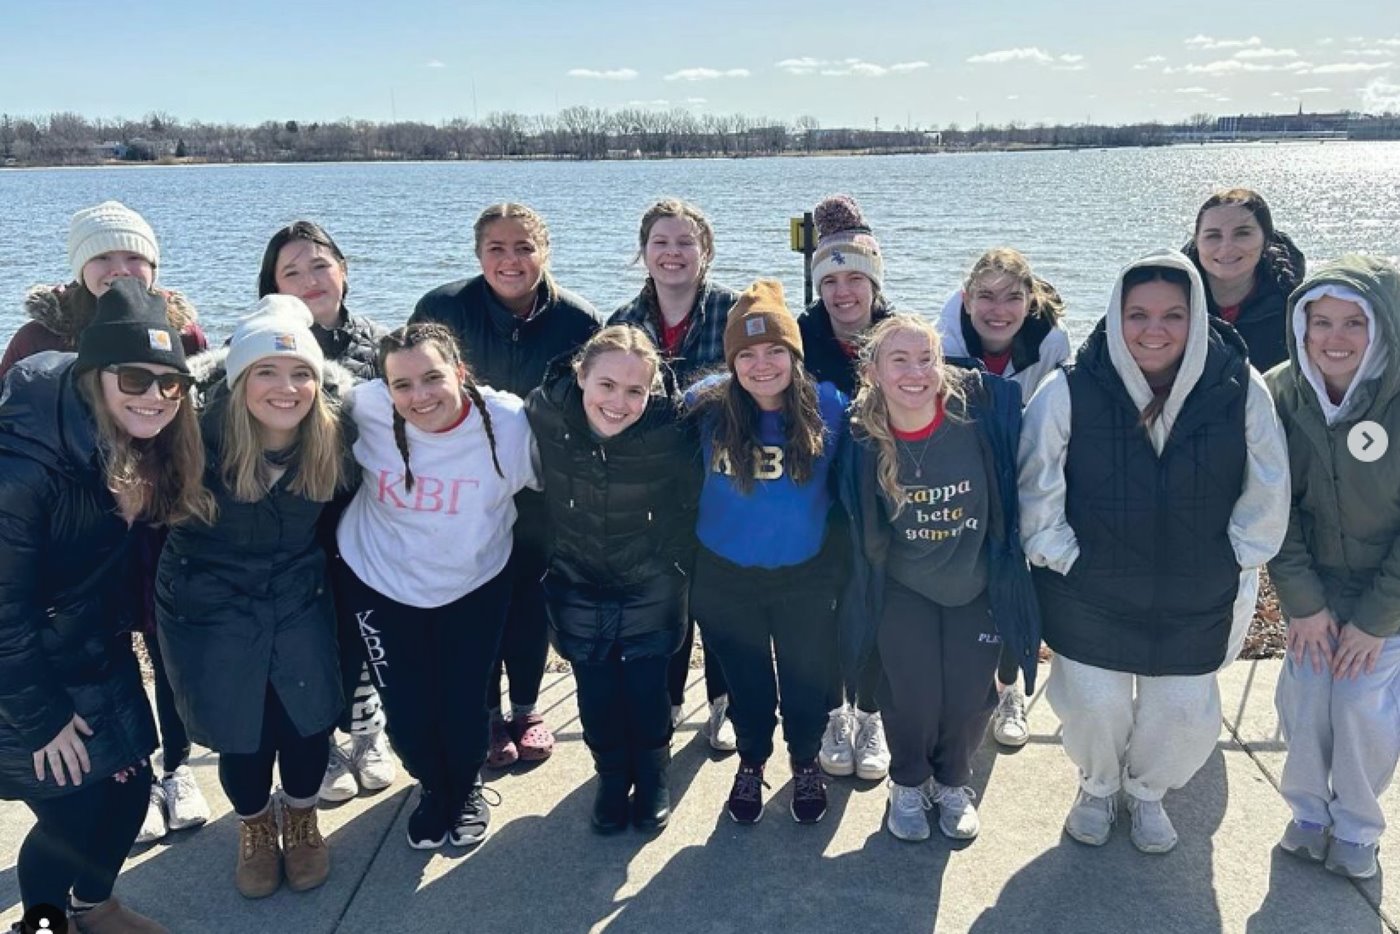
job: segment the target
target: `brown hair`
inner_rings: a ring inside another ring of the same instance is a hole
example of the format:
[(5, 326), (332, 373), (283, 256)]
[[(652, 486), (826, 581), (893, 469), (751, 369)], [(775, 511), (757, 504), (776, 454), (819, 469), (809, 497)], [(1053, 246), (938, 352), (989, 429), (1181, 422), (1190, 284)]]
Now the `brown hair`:
[[(1183, 269), (1169, 266), (1141, 265), (1128, 270), (1123, 277), (1120, 301), (1120, 316), (1123, 310), (1122, 303), (1126, 303), (1129, 291), (1140, 285), (1156, 281), (1161, 281), (1183, 289), (1186, 303), (1191, 304), (1192, 284), (1189, 273)], [(1158, 394), (1154, 393), (1154, 397), (1142, 411), (1139, 424), (1145, 428), (1149, 427), (1164, 411), (1168, 394)]]
[(1064, 317), (1064, 303), (1056, 290), (1047, 282), (1034, 274), (1026, 257), (1017, 250), (1007, 247), (998, 247), (987, 251), (973, 264), (964, 281), (964, 292), (970, 295), (979, 279), (985, 276), (1010, 277), (1018, 281), (1027, 292), (1027, 315), (1042, 317), (1053, 326)]
[(713, 260), (715, 252), (713, 227), (709, 219), (698, 206), (678, 198), (666, 198), (656, 202), (645, 211), (641, 220), (638, 239), (638, 250), (633, 262), (642, 261), (651, 231), (658, 220), (665, 218), (679, 218), (691, 222), (696, 228), (702, 255), (702, 280)]
[(1262, 229), (1266, 242), (1274, 239), (1275, 229), (1270, 208), (1267, 203), (1259, 193), (1251, 189), (1243, 188), (1234, 188), (1214, 193), (1203, 203), (1197, 213), (1193, 230), (1193, 242), (1200, 231), (1205, 213), (1211, 209), (1223, 206), (1237, 206), (1247, 209)]
[(898, 450), (884, 396), (876, 381), (874, 371), (882, 350), (889, 338), (900, 331), (910, 331), (927, 336), (933, 355), (933, 367), (938, 379), (937, 395), (944, 408), (945, 418), (955, 417), (946, 406), (950, 398), (966, 403), (963, 375), (945, 360), (940, 334), (930, 320), (915, 315), (895, 314), (881, 320), (862, 337), (857, 367), (858, 387), (853, 403), (853, 424), (862, 434), (875, 442), (877, 449), (877, 475), (881, 488), (896, 506), (893, 516), (898, 516), (907, 503), (908, 495), (898, 478)]
[[(319, 377), (316, 394), (310, 410), (298, 425), (293, 477), (287, 486), (289, 491), (313, 502), (329, 502), (343, 482), (344, 465), (343, 434), (338, 415), (338, 404), (328, 396)], [(274, 482), (258, 431), (258, 423), (246, 404), (247, 383), (252, 366), (241, 372), (232, 386), (224, 415), (222, 448), (220, 452), (222, 481), (237, 501), (247, 503), (256, 502), (268, 494)]]
[(640, 328), (629, 325), (611, 325), (596, 332), (579, 350), (572, 361), (572, 367), (577, 376), (586, 377), (596, 359), (603, 354), (611, 352), (621, 352), (638, 356), (652, 367), (651, 391), (657, 391), (661, 377), (661, 357), (650, 337)]
[(173, 421), (151, 439), (135, 439), (122, 429), (108, 410), (101, 381), (101, 371), (93, 369), (76, 376), (78, 391), (93, 413), (97, 430), (97, 443), (107, 487), (119, 500), (136, 498), (141, 504), (138, 516), (153, 524), (174, 526), (193, 519), (212, 524), (216, 514), (215, 499), (204, 486), (205, 452), (196, 415), (188, 397), (181, 401)]
[(474, 224), (474, 251), (479, 260), (487, 231), (493, 223), (503, 220), (513, 220), (521, 225), (538, 252), (541, 271), (541, 281), (545, 288), (547, 300), (552, 303), (558, 299), (558, 289), (549, 267), (551, 255), (550, 236), (548, 226), (540, 214), (524, 204), (513, 202), (502, 202), (487, 207), (478, 217)]
[[(445, 362), (454, 370), (460, 367), (464, 374), (462, 390), (480, 414), (487, 439), (494, 468), (500, 477), (505, 478), (497, 456), (496, 442), (490, 413), (485, 404), (470, 368), (465, 364), (456, 339), (448, 328), (438, 323), (417, 323), (398, 328), (381, 338), (378, 347), (378, 370), (384, 374), (387, 387), (387, 360), (392, 354), (422, 345), (435, 347)], [(412, 490), (414, 482), (410, 461), (405, 420), (395, 405), (392, 417), (393, 434), (404, 463), (405, 490)]]
[[(695, 404), (696, 416), (713, 422), (713, 457), (716, 462), (722, 458), (728, 461), (731, 479), (741, 493), (748, 494), (755, 488), (760, 410), (752, 397), (739, 383), (737, 376), (731, 371), (728, 376), (703, 389)], [(819, 407), (816, 381), (805, 371), (800, 356), (791, 355), (792, 379), (782, 395), (780, 411), (784, 427), (784, 468), (795, 483), (802, 484), (811, 479), (816, 462), (823, 453), (826, 431)]]

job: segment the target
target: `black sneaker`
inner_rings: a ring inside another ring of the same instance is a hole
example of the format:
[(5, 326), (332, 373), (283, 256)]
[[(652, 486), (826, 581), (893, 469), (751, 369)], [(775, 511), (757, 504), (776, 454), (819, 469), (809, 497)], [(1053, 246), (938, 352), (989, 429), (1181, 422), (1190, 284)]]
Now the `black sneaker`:
[(762, 789), (766, 784), (763, 779), (764, 764), (755, 765), (741, 762), (728, 798), (727, 809), (731, 819), (742, 824), (754, 824), (760, 820), (763, 812)]
[(827, 796), (824, 777), (815, 759), (802, 764), (792, 763), (794, 791), (790, 811), (794, 819), (799, 823), (815, 823), (821, 820), (827, 809)]
[(478, 781), (469, 792), (467, 799), (453, 819), (450, 834), (450, 841), (454, 846), (465, 847), (476, 847), (486, 838), (490, 821), (490, 806), (483, 796), (483, 785)]
[(407, 833), (408, 843), (412, 848), (422, 850), (441, 848), (447, 840), (452, 824), (452, 817), (448, 813), (440, 795), (426, 790), (420, 784), (420, 797), (418, 805), (408, 820)]

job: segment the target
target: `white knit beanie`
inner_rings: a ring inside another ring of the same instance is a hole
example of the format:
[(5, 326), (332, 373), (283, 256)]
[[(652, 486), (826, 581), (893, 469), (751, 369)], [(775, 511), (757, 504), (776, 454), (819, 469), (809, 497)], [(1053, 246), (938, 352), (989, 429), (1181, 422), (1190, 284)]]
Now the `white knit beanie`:
[(883, 287), (883, 261), (879, 244), (867, 224), (857, 203), (849, 195), (833, 195), (822, 200), (813, 211), (819, 239), (812, 258), (812, 281), (819, 286), (824, 276), (842, 271), (858, 272), (870, 279), (877, 291)]
[(106, 201), (98, 205), (80, 210), (72, 216), (68, 244), (70, 266), (75, 280), (81, 282), (83, 268), (90, 259), (107, 252), (122, 251), (134, 253), (147, 259), (153, 267), (158, 267), (160, 258), (159, 249), (153, 230), (141, 215), (117, 201)]
[(232, 387), (241, 373), (257, 361), (270, 357), (291, 357), (303, 361), (314, 369), (319, 383), (323, 377), (324, 355), (311, 330), (313, 318), (309, 309), (301, 299), (283, 294), (271, 294), (262, 298), (238, 324), (231, 338), (225, 363), (227, 385)]

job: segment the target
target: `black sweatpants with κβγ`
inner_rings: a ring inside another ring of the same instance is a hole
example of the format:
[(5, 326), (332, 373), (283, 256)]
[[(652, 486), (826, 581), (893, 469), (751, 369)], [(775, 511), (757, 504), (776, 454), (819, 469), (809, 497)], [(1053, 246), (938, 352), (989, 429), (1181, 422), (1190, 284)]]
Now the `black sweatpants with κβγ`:
[(802, 764), (816, 759), (827, 718), (827, 701), (831, 685), (838, 680), (835, 579), (825, 555), (786, 569), (742, 568), (702, 548), (697, 558), (690, 596), (692, 613), (702, 628), (708, 648), (717, 654), (730, 689), (729, 716), (735, 728), (739, 756), (744, 763), (761, 764), (771, 756), (778, 709), (782, 712), (784, 735), (792, 761)]
[(123, 781), (86, 775), (82, 786), (72, 793), (55, 798), (24, 802), (37, 819), (21, 846), (17, 861), (17, 874), (21, 897), (26, 910), (42, 903), (63, 909), (70, 894), (87, 903), (106, 901), (145, 816), (152, 777), (149, 765), (143, 765)]
[(351, 614), (366, 650), (370, 671), (385, 710), (388, 739), (408, 771), (427, 790), (458, 806), (465, 801), (487, 756), (488, 742), (487, 682), (498, 652), (511, 585), (508, 569), (456, 601), (434, 608), (418, 608), (396, 602), (363, 583), (344, 562), (337, 562), (336, 573), (342, 575), (339, 593), (345, 597), (337, 612)]
[(891, 755), (890, 777), (897, 785), (918, 786), (932, 775), (941, 785), (962, 786), (971, 779), (971, 759), (982, 739), (997, 699), (993, 679), (1001, 647), (985, 592), (963, 607), (944, 607), (890, 579), (886, 581), (883, 615), (876, 635), (884, 666), (880, 697), (884, 724)]

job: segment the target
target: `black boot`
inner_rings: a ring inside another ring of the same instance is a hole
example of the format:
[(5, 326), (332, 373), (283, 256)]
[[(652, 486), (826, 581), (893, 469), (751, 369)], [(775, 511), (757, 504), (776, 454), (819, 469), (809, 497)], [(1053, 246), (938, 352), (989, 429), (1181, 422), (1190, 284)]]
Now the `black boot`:
[(632, 822), (639, 830), (654, 831), (664, 828), (669, 820), (671, 807), (668, 783), (668, 771), (671, 759), (669, 745), (655, 749), (631, 750), (635, 786), (632, 805)]
[(625, 830), (629, 823), (629, 793), (632, 781), (629, 772), (629, 762), (626, 750), (600, 751), (592, 751), (598, 778), (598, 784), (592, 814), (592, 825), (595, 831), (601, 834), (612, 834)]

